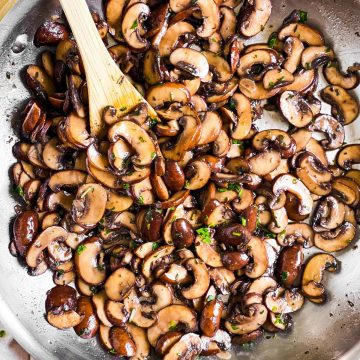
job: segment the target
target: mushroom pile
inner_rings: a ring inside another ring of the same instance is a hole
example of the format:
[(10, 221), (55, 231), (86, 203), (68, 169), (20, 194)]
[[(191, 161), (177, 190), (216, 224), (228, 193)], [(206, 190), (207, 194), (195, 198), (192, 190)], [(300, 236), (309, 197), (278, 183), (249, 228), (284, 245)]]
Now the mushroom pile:
[[(337, 271), (338, 261), (331, 253), (346, 249), (354, 239), (359, 218), (360, 171), (351, 167), (360, 163), (360, 145), (345, 145), (345, 128), (358, 117), (359, 106), (350, 90), (359, 84), (358, 66), (354, 65), (345, 73), (341, 72), (334, 51), (326, 45), (322, 34), (306, 23), (307, 12), (296, 10), (285, 20), (279, 31), (271, 35), (268, 42), (245, 45), (245, 40), (263, 31), (271, 12), (271, 0), (246, 0), (241, 7), (238, 0), (196, 0), (142, 1), (108, 0), (105, 5), (106, 21), (94, 12), (93, 19), (112, 57), (147, 100), (134, 109), (106, 107), (103, 112), (104, 134), (96, 137), (89, 130), (87, 87), (81, 58), (76, 44), (66, 26), (55, 18), (44, 23), (36, 32), (34, 41), (37, 46), (56, 46), (55, 53), (49, 50), (42, 53), (40, 65), (28, 65), (26, 79), (33, 96), (24, 109), (19, 141), (12, 148), (17, 161), (12, 170), (16, 192), (24, 199), (14, 222), (10, 251), (24, 260), (31, 275), (40, 275), (50, 268), (55, 285), (46, 295), (46, 320), (58, 329), (73, 328), (78, 336), (88, 339), (98, 335), (106, 352), (135, 359), (146, 359), (153, 348), (164, 359), (193, 359), (199, 355), (218, 355), (224, 357), (232, 344), (246, 344), (262, 337), (264, 332), (284, 332), (291, 328), (292, 313), (301, 309), (306, 299), (316, 304), (326, 301), (323, 273)], [(280, 111), (290, 130), (270, 129), (259, 131), (256, 124), (265, 110)], [(321, 68), (329, 85), (320, 91), (321, 100), (331, 105), (331, 114), (322, 112), (322, 103), (315, 95)], [(304, 250), (312, 247), (321, 249), (306, 262)], [(327, 153), (338, 149), (335, 163), (330, 164)], [(158, 119), (148, 116), (148, 103), (157, 111)], [(322, 134), (323, 140), (316, 140), (315, 132)]]

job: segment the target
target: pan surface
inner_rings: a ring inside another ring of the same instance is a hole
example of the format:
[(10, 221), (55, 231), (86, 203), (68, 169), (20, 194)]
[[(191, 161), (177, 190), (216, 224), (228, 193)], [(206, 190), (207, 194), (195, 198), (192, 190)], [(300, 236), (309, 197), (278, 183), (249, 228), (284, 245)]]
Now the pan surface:
[[(29, 95), (23, 84), (23, 69), (25, 65), (33, 63), (41, 50), (35, 48), (32, 43), (33, 34), (39, 25), (51, 15), (60, 13), (59, 5), (56, 0), (20, 0), (0, 24), (0, 44), (1, 48), (0, 65), (0, 170), (3, 175), (0, 184), (0, 318), (22, 346), (38, 360), (71, 359), (108, 359), (113, 358), (102, 350), (96, 340), (85, 341), (76, 336), (73, 331), (59, 331), (48, 325), (44, 318), (44, 303), (46, 291), (53, 286), (50, 272), (38, 277), (29, 277), (24, 267), (8, 252), (9, 234), (9, 219), (14, 216), (15, 201), (11, 197), (11, 189), (8, 178), (9, 167), (14, 160), (11, 153), (11, 148), (16, 138), (13, 130), (20, 121), (20, 114)], [(335, 255), (342, 261), (340, 274), (326, 274), (326, 288), (329, 294), (329, 300), (325, 305), (319, 306), (307, 302), (306, 307), (294, 316), (294, 327), (289, 335), (266, 338), (252, 350), (242, 348), (234, 349), (232, 359), (257, 360), (283, 359), (292, 360), (328, 360), (332, 359), (355, 360), (360, 359), (360, 249), (354, 243), (344, 252)], [(269, 35), (294, 8), (308, 11), (309, 23), (314, 25), (322, 31), (328, 44), (333, 47), (344, 69), (356, 62), (360, 62), (360, 0), (323, 0), (313, 1), (273, 0), (273, 10), (271, 18), (265, 30), (250, 42), (258, 42), (266, 39)], [(360, 142), (360, 119), (346, 128), (347, 142)], [(259, 123), (261, 128), (272, 126), (286, 129), (287, 125), (273, 118), (274, 114), (265, 112), (263, 119)], [(101, 0), (89, 0), (89, 4), (92, 9), (99, 10)], [(325, 105), (322, 112), (328, 112), (329, 108)], [(358, 98), (360, 93), (357, 89)]]

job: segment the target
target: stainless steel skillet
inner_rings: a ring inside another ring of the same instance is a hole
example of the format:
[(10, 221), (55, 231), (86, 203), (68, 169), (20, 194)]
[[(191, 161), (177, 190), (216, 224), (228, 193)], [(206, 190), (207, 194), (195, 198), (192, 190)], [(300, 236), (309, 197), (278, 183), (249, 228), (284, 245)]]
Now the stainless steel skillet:
[[(67, 359), (104, 359), (113, 357), (104, 353), (95, 340), (85, 341), (79, 338), (71, 331), (61, 332), (49, 326), (43, 317), (45, 292), (53, 285), (49, 273), (37, 278), (29, 277), (18, 261), (10, 255), (7, 248), (9, 240), (9, 218), (14, 215), (13, 207), (15, 203), (11, 197), (8, 175), (8, 169), (12, 162), (11, 147), (14, 141), (13, 130), (19, 119), (19, 113), (29, 95), (23, 84), (21, 69), (27, 64), (32, 63), (39, 52), (33, 45), (31, 40), (38, 25), (51, 15), (61, 11), (57, 0), (20, 0), (12, 10), (0, 24), (0, 43), (1, 47), (0, 64), (0, 167), (2, 175), (0, 188), (0, 319), (23, 347), (38, 360)], [(245, 359), (268, 360), (272, 359), (327, 360), (333, 359), (356, 360), (360, 359), (360, 248), (354, 248), (338, 255), (343, 264), (339, 274), (327, 276), (327, 286), (330, 296), (329, 302), (321, 306), (308, 303), (302, 311), (295, 315), (294, 330), (286, 337), (265, 338), (252, 352), (242, 348), (234, 350), (233, 359)], [(328, 43), (331, 43), (342, 62), (344, 68), (355, 62), (360, 62), (360, 0), (321, 0), (315, 1), (273, 0), (274, 9), (269, 23), (274, 29), (278, 27), (284, 17), (297, 7), (308, 12), (310, 21), (324, 33)], [(360, 142), (360, 119), (347, 127), (347, 142)], [(266, 112), (261, 127), (270, 126), (276, 119), (270, 118), (274, 115)], [(257, 42), (262, 38), (266, 38), (273, 29), (267, 26), (264, 32), (252, 41)], [(89, 5), (93, 8), (99, 10), (101, 0), (88, 0)]]

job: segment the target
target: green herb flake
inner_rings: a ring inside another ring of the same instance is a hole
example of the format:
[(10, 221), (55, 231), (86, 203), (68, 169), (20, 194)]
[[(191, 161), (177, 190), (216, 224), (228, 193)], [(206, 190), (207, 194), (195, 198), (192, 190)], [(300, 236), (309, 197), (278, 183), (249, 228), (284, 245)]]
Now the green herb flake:
[(295, 178), (293, 180), (292, 178), (292, 183), (295, 184), (296, 184), (298, 180)]
[(284, 271), (281, 273), (281, 278), (284, 283), (286, 281), (288, 276), (288, 272)]
[(331, 48), (330, 47), (326, 47), (325, 51), (326, 53), (330, 53), (331, 52)]
[(211, 42), (217, 43), (217, 39), (215, 38), (210, 39), (213, 41)]
[(22, 197), (24, 197), (24, 192), (23, 188), (19, 185), (15, 187), (14, 190), (15, 193)]
[(141, 205), (144, 205), (144, 199), (142, 195), (140, 195), (138, 199), (138, 203)]
[(131, 250), (132, 249), (136, 249), (139, 245), (133, 240), (131, 240), (129, 244)]
[(146, 142), (146, 141), (142, 136), (138, 136), (140, 137), (138, 138), (141, 144), (142, 143)]
[(154, 159), (156, 156), (156, 152), (152, 152), (151, 155), (151, 159)]
[(241, 237), (242, 235), (242, 233), (238, 232), (232, 232), (233, 237), (234, 236)]
[(177, 322), (173, 320), (169, 322), (169, 326), (168, 327), (170, 331), (171, 331), (175, 330), (177, 326)]
[(268, 46), (273, 49), (276, 45), (277, 41), (277, 37), (276, 34), (272, 34), (269, 39), (268, 42)]
[(80, 198), (82, 199), (89, 193), (94, 191), (94, 187), (92, 186), (88, 187), (81, 195)]
[(230, 190), (234, 191), (238, 193), (238, 197), (241, 198), (243, 194), (243, 189), (241, 185), (237, 184), (229, 184), (228, 186), (228, 190)]
[(311, 68), (311, 64), (307, 62), (305, 65), (305, 69), (308, 70), (312, 69)]
[(154, 251), (158, 249), (159, 248), (159, 244), (155, 242), (152, 244), (152, 250)]
[(238, 330), (238, 326), (237, 326), (233, 324), (231, 324), (232, 331), (233, 330)]
[(241, 222), (241, 225), (245, 227), (247, 225), (247, 221), (246, 218), (242, 217), (240, 218)]
[(277, 314), (276, 313), (275, 318), (274, 324), (284, 324), (284, 322), (282, 318), (282, 314)]
[(89, 288), (92, 294), (96, 294), (99, 290), (96, 286), (90, 286)]
[(138, 26), (138, 19), (136, 19), (133, 23), (130, 28), (132, 30), (136, 29)]
[(236, 105), (234, 100), (232, 99), (231, 98), (228, 102), (228, 106), (230, 110), (235, 111), (236, 109)]
[(221, 188), (217, 188), (217, 191), (221, 193), (228, 191), (226, 190), (228, 189)]
[(275, 306), (273, 306), (271, 310), (272, 312), (276, 312), (277, 311), (277, 307)]
[(302, 23), (306, 23), (308, 19), (308, 13), (305, 11), (299, 10), (299, 22)]
[(83, 251), (87, 250), (86, 249), (86, 246), (82, 244), (81, 244), (77, 247), (76, 252), (79, 256)]
[(125, 189), (125, 190), (130, 188), (130, 185), (126, 183), (122, 184), (123, 189)]
[(187, 188), (188, 190), (188, 188), (190, 184), (188, 180), (187, 179), (184, 186), (186, 190)]
[(210, 229), (208, 227), (204, 227), (196, 230), (196, 233), (199, 235), (202, 242), (207, 244), (211, 244), (211, 238)]
[(207, 295), (206, 302), (209, 302), (215, 299), (215, 296), (213, 295), (209, 295), (208, 297)]
[(111, 348), (109, 351), (110, 354), (116, 354), (116, 352), (114, 348)]
[(232, 140), (232, 144), (238, 145), (242, 145), (243, 144), (242, 141), (234, 139)]
[(264, 25), (260, 25), (262, 26), (260, 27), (261, 31), (264, 31), (265, 27)]
[(122, 106), (120, 109), (120, 111), (124, 111), (127, 110), (127, 106)]

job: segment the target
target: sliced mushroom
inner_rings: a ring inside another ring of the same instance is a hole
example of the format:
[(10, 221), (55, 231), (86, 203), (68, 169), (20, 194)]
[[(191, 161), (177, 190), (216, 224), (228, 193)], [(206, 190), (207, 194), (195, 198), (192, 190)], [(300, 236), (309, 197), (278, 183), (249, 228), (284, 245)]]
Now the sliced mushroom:
[(279, 32), (278, 36), (279, 40), (283, 40), (290, 36), (300, 38), (298, 39), (310, 46), (324, 46), (324, 41), (323, 36), (316, 30), (305, 24), (299, 23), (291, 23), (286, 26)]
[(321, 145), (327, 150), (332, 150), (337, 149), (343, 145), (345, 138), (345, 132), (344, 128), (341, 123), (339, 123), (336, 119), (329, 115), (320, 114), (320, 115), (316, 117), (309, 127), (310, 130), (315, 131), (323, 132), (326, 136), (326, 140), (321, 140)]
[(273, 191), (275, 195), (279, 195), (282, 191), (288, 191), (293, 194), (298, 198), (300, 202), (299, 206), (298, 211), (300, 215), (307, 215), (311, 212), (313, 205), (313, 201), (309, 191), (301, 181), (289, 174), (285, 174), (278, 177), (273, 185)]
[(330, 272), (334, 272), (338, 270), (339, 264), (335, 257), (329, 254), (316, 254), (310, 259), (306, 265), (302, 278), (302, 290), (305, 296), (309, 298), (310, 301), (314, 300), (318, 300), (321, 302), (325, 300), (325, 289), (322, 283), (324, 272), (326, 270)]
[(209, 65), (207, 60), (205, 56), (198, 51), (190, 48), (178, 48), (172, 52), (169, 59), (172, 64), (176, 67), (185, 72), (193, 76), (201, 78), (205, 77), (209, 71)]
[(150, 13), (150, 8), (146, 4), (142, 3), (136, 3), (131, 6), (127, 8), (123, 16), (121, 28), (124, 38), (131, 48), (132, 48), (136, 51), (143, 51), (148, 48), (149, 44), (147, 40), (142, 37), (144, 30), (143, 23), (148, 17)]
[(103, 257), (102, 242), (100, 238), (94, 237), (86, 240), (79, 244), (76, 250), (74, 259), (77, 272), (82, 279), (87, 283), (93, 285), (97, 285), (101, 283), (105, 280), (106, 274), (103, 262)]
[(200, 354), (202, 349), (202, 343), (199, 335), (192, 333), (184, 334), (176, 344), (172, 346), (168, 353), (164, 356), (164, 360), (175, 360), (175, 359), (179, 360), (188, 358), (189, 359), (193, 358)]
[(99, 325), (99, 321), (96, 314), (95, 310), (90, 298), (85, 296), (81, 296), (77, 302), (77, 311), (79, 314), (84, 316), (82, 320), (79, 324), (74, 327), (74, 329), (77, 335), (85, 339), (89, 339), (94, 337), (98, 331)]
[(196, 259), (189, 259), (186, 263), (186, 267), (193, 272), (194, 280), (194, 284), (182, 290), (182, 295), (187, 299), (195, 299), (200, 297), (204, 295), (208, 288), (210, 284), (210, 279), (208, 271), (205, 264), (200, 261)]
[(200, 8), (201, 14), (203, 21), (202, 25), (197, 29), (197, 35), (203, 38), (207, 38), (211, 36), (215, 31), (217, 31), (220, 25), (220, 16), (219, 9), (217, 5), (214, 0), (197, 0), (196, 4)]
[(116, 301), (122, 301), (131, 290), (135, 283), (135, 275), (129, 270), (125, 268), (119, 268), (108, 277), (105, 283), (105, 290), (106, 294), (111, 300)]
[(261, 66), (266, 69), (267, 68), (273, 66), (277, 63), (277, 57), (274, 51), (270, 49), (257, 49), (259, 50), (254, 50), (243, 55), (240, 59), (240, 65), (237, 70), (237, 74), (241, 77), (248, 76), (252, 76), (254, 67), (257, 65)]
[(289, 224), (288, 224), (283, 234), (278, 234), (277, 239), (278, 243), (282, 246), (292, 246), (296, 242), (302, 244), (304, 248), (308, 248), (314, 246), (314, 231), (310, 225), (303, 223), (298, 223), (294, 222)]
[(291, 73), (284, 69), (274, 69), (267, 71), (264, 76), (263, 79), (264, 88), (268, 90), (276, 88), (285, 86), (290, 84), (294, 81), (294, 77)]
[(356, 100), (344, 89), (338, 86), (329, 85), (321, 91), (321, 96), (324, 101), (328, 103), (332, 106), (332, 115), (345, 125), (352, 123), (357, 117), (359, 113), (359, 106)]
[(301, 294), (298, 289), (286, 290), (280, 287), (279, 288), (266, 294), (265, 303), (268, 309), (272, 312), (276, 314), (286, 314), (291, 313), (297, 311), (301, 309), (304, 303), (304, 298)]
[(304, 46), (302, 42), (298, 37), (290, 36), (285, 39), (284, 46), (284, 51), (287, 55), (287, 57), (283, 65), (285, 69), (291, 73), (295, 73), (301, 62), (301, 56), (304, 50)]
[(313, 119), (313, 113), (310, 107), (306, 101), (297, 93), (293, 91), (284, 91), (280, 97), (280, 108), (282, 113), (289, 122), (293, 125), (300, 128), (308, 125)]
[(317, 86), (318, 80), (318, 74), (316, 69), (313, 69), (307, 70), (302, 69), (294, 73), (294, 80), (291, 84), (284, 86), (280, 89), (281, 92), (286, 91), (296, 91), (302, 94), (307, 93), (311, 91)]
[(166, 333), (171, 330), (175, 330), (178, 326), (183, 329), (187, 332), (195, 331), (197, 328), (197, 324), (196, 313), (188, 307), (183, 305), (171, 305), (163, 309), (158, 312), (158, 320), (153, 326), (148, 329), (147, 334), (150, 343), (154, 348), (156, 345), (156, 343), (160, 336)]
[(334, 59), (334, 53), (332, 49), (328, 47), (324, 46), (310, 46), (304, 50), (302, 54), (301, 61), (303, 68), (307, 69), (311, 68), (315, 68), (328, 63), (330, 61)]
[(131, 324), (127, 324), (127, 329), (134, 342), (136, 347), (136, 351), (133, 357), (131, 358), (134, 360), (143, 360), (147, 359), (150, 354), (150, 345), (147, 339), (147, 337), (145, 329), (143, 329), (135, 325)]
[(263, 100), (268, 99), (276, 95), (281, 89), (279, 88), (274, 88), (270, 90), (266, 90), (264, 87), (262, 82), (256, 82), (250, 79), (246, 78), (242, 78), (239, 82), (239, 88), (242, 94), (243, 94), (247, 97), (253, 100)]
[(348, 145), (341, 149), (337, 155), (337, 162), (340, 167), (344, 169), (349, 170), (352, 168), (353, 164), (359, 164), (360, 162), (360, 146), (358, 145)]
[(35, 268), (41, 260), (41, 254), (53, 241), (57, 241), (64, 242), (68, 234), (66, 230), (61, 227), (57, 226), (52, 226), (42, 231), (35, 239), (27, 249), (26, 258), (26, 262), (29, 267)]
[(251, 37), (256, 35), (263, 30), (265, 26), (271, 15), (272, 5), (270, 0), (256, 0), (252, 1), (246, 0), (243, 5), (241, 9), (241, 14), (239, 22), (239, 29), (243, 36), (247, 37)]
[(358, 72), (349, 72), (349, 71), (345, 74), (340, 71), (338, 62), (336, 60), (331, 62), (323, 68), (323, 72), (325, 77), (327, 81), (330, 85), (338, 86), (346, 90), (350, 90), (355, 88), (359, 85), (360, 79)]
[(245, 274), (250, 278), (257, 278), (264, 274), (268, 266), (268, 258), (264, 241), (257, 237), (252, 236), (250, 240), (247, 245), (247, 248), (249, 255), (253, 260), (246, 266)]
[(251, 333), (259, 328), (265, 323), (268, 313), (268, 311), (264, 305), (260, 304), (253, 304), (246, 309), (246, 314), (241, 314), (235, 315), (230, 319), (225, 322), (225, 327), (230, 333), (239, 335)]
[(110, 329), (109, 338), (110, 343), (112, 346), (112, 348), (117, 355), (122, 356), (131, 357), (135, 355), (136, 351), (136, 346), (134, 341), (130, 335), (125, 327), (117, 327), (115, 326)]
[(217, 82), (224, 83), (230, 80), (232, 76), (232, 73), (229, 65), (227, 61), (223, 58), (219, 56), (215, 53), (210, 51), (203, 51), (202, 53), (206, 58), (208, 62), (210, 71), (213, 75), (214, 78)]
[(116, 142), (120, 136), (121, 137), (124, 138), (134, 149), (136, 153), (131, 159), (134, 165), (143, 166), (151, 164), (152, 161), (156, 153), (154, 144), (147, 132), (138, 125), (132, 122), (128, 121), (122, 121), (113, 125), (110, 129), (108, 134), (110, 142)]

